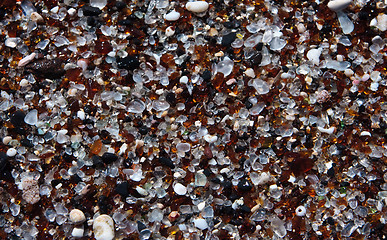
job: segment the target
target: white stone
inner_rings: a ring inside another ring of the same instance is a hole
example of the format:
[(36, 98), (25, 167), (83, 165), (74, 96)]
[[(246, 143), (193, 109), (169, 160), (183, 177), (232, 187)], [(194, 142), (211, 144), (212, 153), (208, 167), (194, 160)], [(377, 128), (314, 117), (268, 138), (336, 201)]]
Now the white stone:
[(43, 23), (44, 21), (43, 17), (38, 13), (36, 12), (32, 12), (30, 18), (32, 21), (39, 23)]
[(6, 153), (8, 155), (6, 156), (13, 157), (17, 154), (17, 152), (15, 148), (9, 148)]
[(72, 236), (75, 238), (79, 238), (83, 237), (84, 231), (83, 225), (82, 227), (74, 227), (72, 231)]
[(16, 47), (18, 42), (19, 42), (20, 38), (7, 38), (5, 41), (4, 45), (11, 48), (15, 48)]
[(371, 20), (370, 25), (371, 26), (377, 27), (380, 31), (384, 31), (383, 32), (387, 30), (387, 15), (383, 13), (381, 13), (375, 18)]
[(348, 77), (354, 76), (352, 75), (354, 74), (353, 70), (349, 69), (346, 69), (344, 72), (344, 74)]
[(271, 177), (270, 173), (264, 172), (262, 172), (259, 174), (255, 172), (251, 172), (250, 175), (251, 180), (254, 185), (262, 185), (270, 181)]
[(346, 8), (351, 4), (352, 0), (331, 0), (333, 1), (329, 1), (327, 5), (328, 7), (329, 8), (334, 11), (338, 11), (342, 10)]
[(29, 84), (28, 80), (24, 79), (22, 79), (19, 83), (20, 86), (23, 87), (30, 85)]
[(252, 81), (252, 85), (256, 90), (259, 94), (266, 94), (270, 91), (270, 87), (267, 82), (266, 82), (262, 80), (257, 78)]
[(167, 37), (173, 36), (175, 32), (174, 27), (170, 26), (166, 28), (165, 33)]
[(90, 6), (100, 8), (98, 9), (103, 9), (107, 4), (107, 0), (90, 0)]
[(176, 183), (174, 186), (174, 190), (176, 194), (181, 195), (185, 195), (187, 192), (187, 188), (185, 186), (180, 183)]
[(86, 218), (84, 214), (81, 210), (77, 209), (73, 209), (73, 211), (72, 209), (69, 215), (70, 220), (74, 223), (76, 224), (81, 223), (83, 223), (86, 219)]
[(70, 16), (74, 16), (76, 12), (76, 9), (72, 8), (69, 8), (71, 9), (67, 9), (69, 10), (67, 11)]
[(305, 216), (306, 212), (306, 208), (303, 206), (298, 206), (295, 211), (297, 216)]
[(217, 73), (218, 72), (220, 72), (224, 74), (224, 77), (228, 76), (232, 72), (234, 65), (234, 61), (230, 59), (230, 58), (226, 56), (223, 60), (224, 61), (220, 61), (216, 66)]
[(312, 62), (315, 65), (319, 65), (319, 61), (321, 60), (319, 60), (322, 50), (320, 49), (312, 49), (308, 51), (307, 56), (308, 60)]
[(217, 136), (208, 134), (204, 136), (204, 140), (209, 143), (213, 143), (217, 141), (218, 137), (217, 139)]
[(180, 13), (174, 10), (172, 11), (164, 16), (165, 20), (170, 21), (177, 21), (180, 17)]
[(182, 76), (179, 81), (181, 82), (179, 83), (186, 84), (187, 84), (189, 79), (188, 78), (187, 76)]
[(111, 240), (114, 238), (115, 234), (114, 222), (112, 218), (109, 215), (103, 214), (94, 219), (93, 226), (94, 236), (96, 240)]
[(2, 139), (3, 144), (7, 145), (12, 139), (12, 137), (11, 136), (7, 136)]
[(187, 2), (186, 5), (186, 9), (189, 11), (196, 13), (200, 13), (204, 12), (208, 9), (209, 5), (207, 2), (203, 1), (196, 1), (192, 2)]
[(327, 129), (320, 127), (318, 127), (318, 130), (324, 133), (331, 134), (335, 131), (336, 128), (335, 127), (331, 127)]
[(253, 78), (255, 77), (255, 73), (253, 69), (251, 68), (247, 68), (244, 73), (246, 74), (246, 76)]
[(194, 223), (196, 228), (203, 230), (208, 228), (208, 225), (205, 219), (198, 218), (198, 219), (193, 220)]
[(36, 54), (37, 53), (33, 53), (29, 55), (20, 60), (18, 64), (18, 67), (22, 67), (28, 64), (29, 63), (35, 58)]
[(86, 119), (85, 118), (85, 112), (82, 110), (78, 111), (77, 114), (78, 118), (80, 118), (82, 120)]

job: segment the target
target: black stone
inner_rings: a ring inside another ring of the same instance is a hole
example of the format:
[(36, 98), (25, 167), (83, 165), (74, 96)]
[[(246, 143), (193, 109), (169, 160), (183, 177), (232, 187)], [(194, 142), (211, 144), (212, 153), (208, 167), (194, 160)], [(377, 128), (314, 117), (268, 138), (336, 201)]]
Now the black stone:
[(259, 65), (261, 63), (262, 59), (262, 55), (261, 53), (257, 53), (253, 55), (250, 59), (251, 64), (255, 65)]
[(250, 213), (251, 211), (251, 210), (248, 206), (244, 205), (243, 204), (240, 208), (243, 213)]
[(263, 43), (261, 42), (259, 43), (255, 46), (255, 48), (257, 51), (261, 51), (263, 47)]
[(72, 181), (77, 184), (83, 180), (76, 174), (75, 174), (71, 176), (71, 181)]
[(90, 15), (87, 19), (87, 22), (88, 26), (94, 27), (95, 26), (97, 22), (95, 18), (91, 16)]
[(210, 176), (212, 173), (210, 169), (209, 168), (205, 168), (203, 172), (206, 177)]
[(202, 77), (204, 81), (208, 81), (211, 80), (212, 75), (210, 70), (206, 69), (206, 71), (205, 69), (201, 76)]
[(121, 1), (117, 1), (115, 5), (118, 10), (122, 10), (123, 9), (127, 6), (125, 2)]
[(249, 109), (253, 107), (253, 104), (248, 100), (246, 100), (244, 104), (245, 104), (246, 108)]
[(15, 127), (19, 127), (24, 125), (25, 124), (24, 119), (26, 115), (23, 111), (17, 110), (19, 111), (14, 112), (11, 117), (11, 122)]
[(105, 165), (102, 159), (102, 158), (97, 155), (95, 155), (92, 157), (93, 165), (94, 167), (99, 169), (104, 168)]
[(32, 147), (34, 146), (30, 140), (26, 139), (22, 139), (20, 142), (22, 146), (31, 148)]
[(125, 181), (125, 182), (120, 183), (116, 185), (115, 190), (117, 193), (121, 195), (121, 196), (126, 198), (129, 194), (128, 187), (128, 182)]
[(118, 160), (118, 156), (112, 153), (106, 152), (102, 155), (102, 161), (107, 164), (113, 163), (114, 162)]
[(124, 58), (119, 58), (117, 61), (118, 67), (123, 69), (132, 70), (133, 70), (139, 67), (140, 63), (136, 56), (128, 56)]
[(227, 47), (231, 45), (232, 43), (236, 38), (236, 34), (235, 32), (231, 32), (231, 33), (224, 35), (222, 38), (221, 44), (224, 46), (228, 46)]
[(231, 189), (232, 188), (232, 184), (231, 181), (225, 180), (227, 181), (222, 182), (224, 183), (222, 184), (225, 189)]
[(327, 220), (328, 224), (333, 225), (335, 224), (334, 219), (331, 217), (329, 217), (325, 220)]
[(82, 8), (84, 16), (97, 16), (103, 12), (98, 8), (96, 7), (87, 6), (83, 6)]
[(237, 184), (239, 190), (245, 192), (247, 192), (251, 190), (252, 188), (252, 184), (246, 179), (241, 179), (238, 184), (238, 186)]
[(83, 120), (83, 124), (87, 125), (88, 124), (94, 125), (94, 121), (88, 118)]
[(146, 225), (140, 221), (137, 221), (137, 227), (139, 232), (140, 232), (144, 229), (146, 229)]
[(210, 180), (210, 181), (216, 184), (220, 184), (221, 182), (219, 178), (215, 177)]
[(164, 165), (172, 169), (176, 167), (175, 166), (172, 160), (168, 157), (160, 156), (159, 158), (159, 162), (163, 165)]
[(100, 196), (98, 199), (97, 204), (99, 208), (101, 213), (103, 214), (107, 214), (109, 209), (108, 203), (107, 202), (108, 200), (106, 196)]
[(166, 101), (172, 105), (172, 106), (176, 105), (176, 98), (174, 93), (173, 92), (169, 92), (166, 96)]
[(331, 168), (327, 171), (328, 176), (330, 177), (334, 177), (335, 176), (335, 172), (333, 167)]
[(129, 26), (133, 24), (133, 22), (129, 19), (126, 19), (118, 21), (118, 25), (127, 26)]
[(123, 166), (126, 168), (131, 168), (133, 164), (133, 160), (130, 158), (126, 158), (123, 163)]
[(149, 127), (148, 129), (146, 126), (141, 126), (138, 130), (140, 131), (138, 132), (142, 135), (146, 135), (149, 131)]
[(6, 167), (7, 167), (8, 163), (8, 157), (5, 152), (0, 152), (0, 172), (1, 174)]

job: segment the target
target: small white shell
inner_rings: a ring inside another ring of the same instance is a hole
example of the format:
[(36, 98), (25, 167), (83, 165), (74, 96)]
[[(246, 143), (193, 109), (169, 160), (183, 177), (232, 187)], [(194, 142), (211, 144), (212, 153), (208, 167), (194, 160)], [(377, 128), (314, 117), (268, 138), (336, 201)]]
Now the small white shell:
[(34, 59), (36, 55), (36, 53), (33, 53), (29, 55), (20, 60), (18, 64), (18, 67), (22, 67), (26, 65)]
[(208, 9), (209, 5), (207, 2), (203, 1), (196, 1), (192, 2), (187, 2), (186, 5), (186, 9), (189, 11), (196, 13), (200, 13), (204, 12)]
[(303, 206), (298, 206), (295, 211), (297, 216), (304, 216), (306, 213), (306, 208)]
[(96, 240), (111, 240), (113, 239), (115, 234), (114, 231), (114, 224), (113, 219), (109, 216), (105, 214), (99, 216), (94, 220), (93, 225), (94, 236)]

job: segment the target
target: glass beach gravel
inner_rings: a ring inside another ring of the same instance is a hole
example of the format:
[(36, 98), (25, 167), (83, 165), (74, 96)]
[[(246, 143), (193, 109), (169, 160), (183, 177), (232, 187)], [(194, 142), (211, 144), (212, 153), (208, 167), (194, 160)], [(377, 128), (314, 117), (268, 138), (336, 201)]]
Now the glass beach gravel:
[(387, 107), (386, 98), (387, 2), (379, 0), (269, 1), (258, 0), (190, 1), (149, 0), (141, 1), (91, 0), (2, 0), (0, 4), (0, 230), (0, 239), (262, 239), (385, 239), (387, 232)]

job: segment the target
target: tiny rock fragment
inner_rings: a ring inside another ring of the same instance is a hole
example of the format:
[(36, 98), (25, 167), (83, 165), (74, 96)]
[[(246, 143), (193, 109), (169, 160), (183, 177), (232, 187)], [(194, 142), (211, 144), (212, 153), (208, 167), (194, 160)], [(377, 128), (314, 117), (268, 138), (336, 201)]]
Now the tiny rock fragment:
[(186, 3), (186, 9), (189, 11), (196, 13), (200, 13), (204, 12), (208, 9), (209, 5), (207, 2), (203, 1), (193, 1), (195, 2), (190, 2)]
[(109, 215), (103, 214), (94, 219), (93, 226), (94, 236), (96, 240), (111, 240), (114, 238), (115, 234), (114, 224), (113, 220)]
[(63, 62), (63, 60), (58, 58), (53, 58), (55, 59), (39, 59), (29, 63), (25, 66), (26, 71), (30, 72), (40, 77), (54, 79), (62, 77), (65, 73), (64, 67), (62, 66)]

